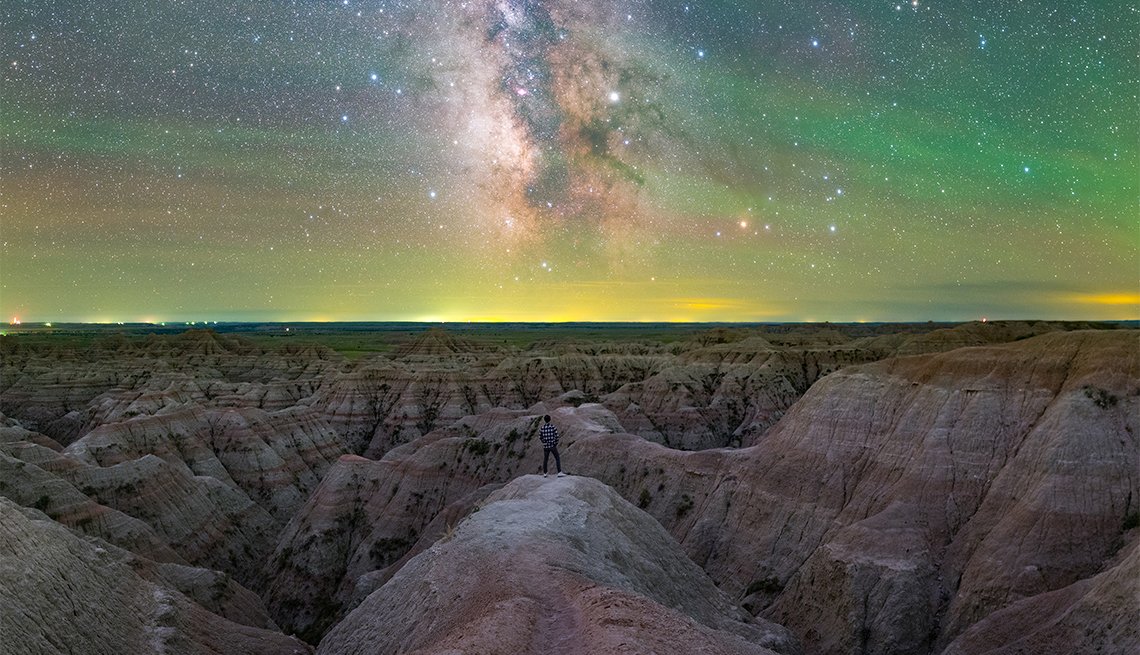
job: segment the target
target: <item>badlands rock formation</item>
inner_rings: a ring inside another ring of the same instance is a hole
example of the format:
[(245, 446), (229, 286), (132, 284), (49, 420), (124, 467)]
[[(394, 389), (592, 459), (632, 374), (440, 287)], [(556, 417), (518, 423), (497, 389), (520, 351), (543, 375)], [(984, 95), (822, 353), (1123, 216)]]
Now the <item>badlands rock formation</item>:
[(1140, 534), (1131, 534), (1130, 543), (1105, 571), (1058, 590), (1027, 598), (990, 615), (967, 630), (944, 651), (945, 655), (962, 655), (974, 653), (1006, 654), (1052, 652), (1136, 652), (1140, 639), (1140, 625), (1135, 621), (1140, 570)]
[[(22, 509), (5, 498), (0, 498), (0, 613), (0, 632), (5, 652), (31, 655), (73, 652), (113, 655), (164, 653), (241, 653), (294, 654), (311, 653), (311, 648), (299, 640), (281, 635), (270, 622), (264, 627), (249, 625), (212, 613), (164, 580), (161, 574), (139, 572), (130, 555), (97, 540), (82, 539), (36, 510)], [(219, 599), (230, 593), (225, 583), (213, 588)]]
[[(634, 440), (594, 437), (579, 442), (567, 458), (607, 464), (593, 473), (635, 499), (643, 489), (646, 505), (726, 591), (749, 595), (745, 602), (794, 630), (810, 651), (933, 652), (991, 613), (1027, 598), (1057, 590), (1101, 572), (1120, 547), (1122, 528), (1138, 510), (1140, 355), (1136, 332), (1079, 332), (1051, 334), (1009, 345), (958, 350), (939, 355), (902, 358), (843, 370), (820, 381), (754, 448), (681, 455)], [(1115, 609), (1121, 620), (1137, 607), (1134, 600)], [(630, 470), (642, 479), (630, 483)]]
[(319, 653), (368, 653), (383, 652), (516, 654), (571, 653), (602, 655), (613, 653), (708, 654), (796, 652), (796, 644), (783, 628), (753, 618), (735, 606), (682, 551), (662, 527), (597, 480), (579, 477), (546, 479), (529, 474), (488, 495), (481, 507), (433, 546), (408, 562), (391, 580), (371, 594), (321, 641)]
[[(563, 431), (567, 468), (601, 479), (663, 523), (722, 587), (765, 615), (798, 630), (811, 651), (935, 652), (976, 621), (1019, 600), (1055, 590), (1097, 573), (1120, 547), (1121, 526), (1137, 511), (1137, 344), (1135, 332), (1055, 333), (1007, 345), (900, 359), (842, 370), (818, 383), (757, 446), (742, 450), (676, 451), (625, 433), (616, 417), (598, 405), (566, 406), (552, 412)], [(311, 585), (324, 585), (342, 607), (350, 607), (366, 570), (388, 568), (415, 543), (435, 514), (485, 484), (536, 470), (539, 461), (533, 434), (538, 413), (498, 411), (467, 419), (388, 454), (382, 461), (342, 461), (281, 540), (291, 561), (271, 575), (302, 608)], [(336, 561), (313, 562), (303, 545), (318, 535), (348, 546)], [(345, 518), (349, 512), (362, 512), (363, 521)]]
[[(357, 359), (291, 338), (254, 339), (200, 330), (154, 337), (0, 337), (0, 495), (14, 530), (0, 544), (16, 560), (41, 540), (65, 544), (56, 586), (0, 598), (0, 625), (34, 652), (48, 642), (99, 653), (114, 630), (78, 631), (36, 620), (66, 606), (61, 589), (103, 590), (89, 546), (112, 554), (131, 592), (106, 592), (131, 611), (101, 607), (92, 617), (121, 627), (123, 653), (157, 624), (168, 649), (210, 650), (213, 623), (239, 653), (308, 646), (284, 636), (294, 634), (325, 652), (349, 651), (357, 641), (414, 644), (425, 652), (488, 647), (480, 622), (540, 640), (552, 628), (533, 607), (553, 602), (576, 622), (578, 639), (599, 649), (668, 648), (678, 640), (701, 640), (713, 652), (760, 652), (767, 647), (808, 652), (915, 653), (1031, 652), (1046, 644), (1124, 653), (1140, 649), (1135, 623), (1140, 509), (1140, 333), (1052, 323), (976, 323), (954, 326), (766, 326), (581, 336), (571, 332), (537, 338), (428, 330)], [(528, 572), (561, 580), (565, 594), (536, 596), (499, 555), (486, 515), (519, 528), (510, 535), (591, 564), (568, 572), (544, 560), (527, 560)], [(448, 570), (450, 558), (490, 573), (462, 583), (498, 599), (485, 607), (433, 594), (408, 582)], [(544, 412), (555, 416), (566, 470), (599, 481), (531, 478), (542, 466), (536, 428)], [(444, 617), (420, 626), (376, 605), (396, 590)], [(590, 516), (583, 533), (571, 520), (529, 524), (503, 512), (512, 507), (545, 516)], [(679, 582), (645, 584), (643, 561), (671, 561)], [(591, 558), (613, 539), (638, 556)], [(656, 537), (624, 534), (650, 518)], [(1, 589), (22, 570), (14, 564), (0, 570)], [(677, 589), (688, 589), (699, 606), (675, 603)], [(674, 562), (677, 547), (698, 570)]]
[(261, 564), (274, 547), (281, 528), (314, 489), (333, 460), (346, 451), (333, 432), (300, 410), (283, 410), (272, 415), (257, 409), (203, 410), (191, 407), (101, 426), (64, 449), (48, 438), (15, 426), (0, 428), (0, 493), (20, 503), (48, 512), (53, 518), (83, 533), (99, 536), (127, 549), (164, 562), (189, 563), (225, 571), (246, 585), (254, 583)]

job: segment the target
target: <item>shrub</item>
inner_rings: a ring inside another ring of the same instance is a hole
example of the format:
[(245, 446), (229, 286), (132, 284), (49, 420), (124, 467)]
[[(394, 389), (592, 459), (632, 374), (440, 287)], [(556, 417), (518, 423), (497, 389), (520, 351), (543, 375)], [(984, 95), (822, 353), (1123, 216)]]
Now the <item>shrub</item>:
[(683, 494), (681, 500), (676, 509), (676, 514), (677, 518), (681, 518), (693, 508), (694, 504), (692, 499), (688, 494)]
[(1089, 385), (1083, 387), (1086, 397), (1090, 398), (1096, 406), (1102, 409), (1107, 409), (1116, 405), (1120, 401), (1118, 397), (1104, 389)]
[(472, 454), (480, 456), (485, 455), (491, 450), (491, 445), (487, 440), (480, 438), (469, 438), (464, 441), (463, 445), (463, 449), (471, 452)]
[(1122, 531), (1126, 531), (1140, 526), (1140, 511), (1133, 511), (1125, 516), (1122, 526)]
[(410, 539), (395, 537), (391, 538), (382, 538), (373, 543), (369, 551), (370, 556), (377, 566), (383, 567), (388, 565), (395, 561), (414, 544)]
[(652, 500), (652, 497), (647, 489), (643, 488), (640, 494), (638, 502), (638, 507), (642, 509), (646, 509)]
[(745, 593), (746, 596), (759, 592), (770, 594), (780, 593), (784, 587), (776, 577), (769, 576), (759, 580), (753, 581), (748, 587)]

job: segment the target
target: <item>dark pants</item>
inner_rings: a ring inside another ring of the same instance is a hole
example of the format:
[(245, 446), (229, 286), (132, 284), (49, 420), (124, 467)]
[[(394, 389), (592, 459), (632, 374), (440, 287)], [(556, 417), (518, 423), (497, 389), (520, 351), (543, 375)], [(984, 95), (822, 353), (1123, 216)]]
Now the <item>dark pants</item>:
[(556, 445), (554, 448), (544, 448), (543, 467), (543, 473), (546, 474), (547, 472), (549, 456), (553, 454), (558, 472), (561, 473), (561, 467), (559, 453)]

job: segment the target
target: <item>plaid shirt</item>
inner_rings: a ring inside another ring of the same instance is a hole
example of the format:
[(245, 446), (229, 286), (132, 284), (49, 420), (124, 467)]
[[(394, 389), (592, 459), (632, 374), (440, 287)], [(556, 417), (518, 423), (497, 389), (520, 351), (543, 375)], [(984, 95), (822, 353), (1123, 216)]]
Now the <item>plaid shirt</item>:
[(545, 449), (555, 448), (558, 444), (559, 437), (556, 427), (551, 423), (544, 423), (540, 429), (540, 438)]

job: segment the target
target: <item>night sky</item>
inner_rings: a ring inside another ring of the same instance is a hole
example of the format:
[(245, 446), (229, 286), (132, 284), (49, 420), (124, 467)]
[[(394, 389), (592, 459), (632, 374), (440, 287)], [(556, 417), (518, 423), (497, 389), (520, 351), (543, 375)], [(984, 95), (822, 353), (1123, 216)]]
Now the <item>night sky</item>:
[(793, 1), (469, 0), (384, 1), (6, 0), (0, 7), (0, 314), (8, 321), (361, 320), (550, 320), (797, 321), (1140, 318), (1139, 9), (1130, 2)]

